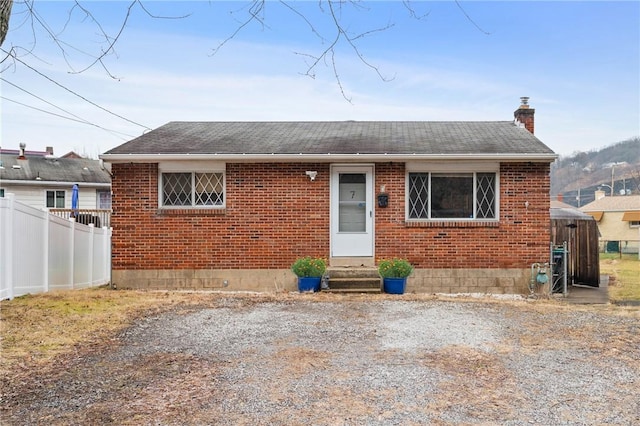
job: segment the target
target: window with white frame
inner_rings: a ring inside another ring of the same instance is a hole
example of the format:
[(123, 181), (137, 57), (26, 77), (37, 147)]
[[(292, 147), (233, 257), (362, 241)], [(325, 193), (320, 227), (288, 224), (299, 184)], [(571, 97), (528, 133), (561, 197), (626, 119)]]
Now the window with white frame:
[(420, 168), (415, 166), (407, 173), (407, 220), (494, 220), (498, 218), (498, 202), (497, 197), (498, 173), (494, 171), (441, 171), (443, 167), (437, 167), (438, 171), (416, 170)]
[(103, 209), (107, 210), (112, 208), (112, 203), (111, 190), (98, 190), (96, 191), (97, 209)]
[(629, 227), (632, 228), (636, 228), (640, 227), (640, 221), (629, 221)]
[(224, 207), (225, 201), (225, 175), (224, 171), (183, 171), (178, 169), (185, 167), (171, 165), (160, 166), (160, 206), (164, 208), (217, 208)]
[(46, 208), (65, 208), (65, 190), (60, 191), (56, 190), (47, 190), (46, 193)]

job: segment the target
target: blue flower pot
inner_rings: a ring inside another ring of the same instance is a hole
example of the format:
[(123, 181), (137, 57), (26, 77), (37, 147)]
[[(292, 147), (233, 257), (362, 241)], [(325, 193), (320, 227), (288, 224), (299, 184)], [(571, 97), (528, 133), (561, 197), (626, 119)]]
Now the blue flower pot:
[(383, 278), (383, 287), (385, 293), (394, 294), (404, 294), (406, 288), (406, 284), (407, 278)]
[(321, 281), (321, 277), (298, 277), (298, 288), (299, 292), (318, 292), (320, 289)]

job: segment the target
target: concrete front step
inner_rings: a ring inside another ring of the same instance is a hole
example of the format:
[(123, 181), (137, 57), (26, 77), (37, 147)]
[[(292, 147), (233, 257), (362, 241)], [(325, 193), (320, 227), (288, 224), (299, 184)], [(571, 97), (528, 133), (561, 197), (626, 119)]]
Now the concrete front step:
[(363, 294), (361, 293), (378, 294), (382, 293), (380, 288), (375, 289), (373, 288), (348, 288), (338, 289), (329, 287), (331, 288), (320, 290), (324, 293), (347, 293), (351, 294), (356, 293)]
[(359, 278), (380, 278), (378, 273), (377, 268), (373, 267), (359, 266), (330, 266), (326, 269), (326, 273), (331, 279), (336, 278), (344, 278), (348, 277)]
[(380, 293), (382, 288), (381, 279), (375, 267), (337, 267), (333, 266), (328, 268), (326, 272), (329, 278), (328, 284), (330, 288), (322, 291), (353, 293)]
[(333, 257), (329, 259), (329, 264), (334, 267), (352, 267), (356, 266), (361, 267), (375, 267), (375, 261), (374, 257)]

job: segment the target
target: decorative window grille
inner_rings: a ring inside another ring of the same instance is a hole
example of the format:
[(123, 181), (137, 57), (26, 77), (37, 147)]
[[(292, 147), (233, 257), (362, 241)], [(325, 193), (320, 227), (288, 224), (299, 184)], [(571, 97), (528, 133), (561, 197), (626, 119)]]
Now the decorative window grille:
[(497, 219), (497, 214), (497, 180), (496, 173), (429, 173), (425, 172), (415, 173), (408, 174), (408, 219), (463, 219), (467, 220), (482, 219)]
[(409, 173), (409, 217), (413, 219), (429, 219), (428, 209), (429, 211), (429, 192), (428, 188), (429, 184), (429, 173)]
[(496, 218), (496, 193), (495, 188), (496, 178), (495, 173), (477, 173), (475, 181), (476, 183), (476, 218), (483, 219), (491, 219)]
[(224, 205), (224, 173), (220, 172), (214, 173), (210, 173), (189, 172), (187, 173), (162, 173), (162, 199), (161, 204), (165, 207), (219, 207)]
[(196, 198), (195, 205), (220, 206), (223, 204), (223, 190), (224, 182), (222, 173), (195, 173), (195, 190), (196, 188), (195, 196)]

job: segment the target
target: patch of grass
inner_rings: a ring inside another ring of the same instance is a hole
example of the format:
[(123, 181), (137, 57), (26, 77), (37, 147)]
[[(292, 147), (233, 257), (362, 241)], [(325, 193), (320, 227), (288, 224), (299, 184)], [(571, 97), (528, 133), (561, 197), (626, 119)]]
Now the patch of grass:
[(609, 296), (612, 301), (640, 301), (640, 261), (637, 254), (628, 254), (606, 253), (600, 253), (600, 272), (610, 276), (609, 289)]
[(21, 296), (11, 300), (0, 301), (0, 372), (5, 372), (17, 365), (27, 365), (51, 360), (55, 356), (73, 351), (78, 345), (100, 343), (110, 338), (119, 330), (127, 326), (136, 318), (147, 313), (158, 312), (178, 303), (186, 303), (193, 304), (202, 303), (205, 298), (211, 299), (210, 295), (202, 294), (198, 296), (180, 293), (160, 292), (115, 291), (103, 287), (83, 290), (73, 290)]

